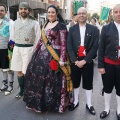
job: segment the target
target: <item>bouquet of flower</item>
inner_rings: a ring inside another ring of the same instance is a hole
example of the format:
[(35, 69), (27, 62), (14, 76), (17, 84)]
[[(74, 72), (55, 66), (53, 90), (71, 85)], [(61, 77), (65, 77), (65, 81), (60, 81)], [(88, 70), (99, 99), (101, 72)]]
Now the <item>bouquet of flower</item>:
[(12, 53), (14, 46), (15, 42), (11, 40), (10, 40), (8, 44), (8, 48)]

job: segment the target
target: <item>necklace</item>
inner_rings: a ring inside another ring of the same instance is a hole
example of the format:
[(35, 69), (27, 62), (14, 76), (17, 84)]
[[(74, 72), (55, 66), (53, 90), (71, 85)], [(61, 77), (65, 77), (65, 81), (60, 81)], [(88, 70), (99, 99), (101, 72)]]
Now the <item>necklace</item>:
[(50, 21), (48, 22), (53, 23), (57, 21), (58, 20), (53, 20), (55, 21)]

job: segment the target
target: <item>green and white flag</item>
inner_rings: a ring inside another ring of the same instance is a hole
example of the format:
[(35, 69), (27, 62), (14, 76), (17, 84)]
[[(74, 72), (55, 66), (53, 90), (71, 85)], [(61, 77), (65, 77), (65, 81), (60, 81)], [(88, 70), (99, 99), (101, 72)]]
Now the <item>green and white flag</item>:
[(104, 21), (108, 20), (109, 15), (110, 11), (110, 8), (104, 7), (101, 9), (101, 12), (100, 19)]
[(74, 14), (76, 14), (79, 8), (82, 7), (83, 7), (83, 1), (75, 1), (73, 4), (73, 10)]

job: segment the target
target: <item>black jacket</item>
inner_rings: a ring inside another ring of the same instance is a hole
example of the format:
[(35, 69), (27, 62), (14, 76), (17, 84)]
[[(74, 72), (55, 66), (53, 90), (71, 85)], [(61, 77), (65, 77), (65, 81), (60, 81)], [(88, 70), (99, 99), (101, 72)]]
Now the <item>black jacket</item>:
[(111, 22), (110, 24), (103, 26), (101, 33), (99, 46), (98, 55), (98, 68), (104, 68), (104, 57), (108, 58), (112, 60), (117, 61), (118, 59), (118, 54), (119, 38), (119, 34), (115, 24), (113, 23), (115, 22)]
[[(84, 45), (86, 49), (86, 55), (84, 59), (87, 63), (89, 62), (96, 57), (96, 55), (98, 47), (99, 36), (99, 32), (98, 28), (92, 25), (88, 24), (86, 24), (86, 28), (84, 41)], [(77, 25), (72, 26), (69, 31), (67, 39), (67, 50), (70, 57), (70, 60), (74, 63), (79, 58), (78, 55), (77, 55), (81, 40), (80, 35), (80, 33), (79, 24), (75, 24)]]

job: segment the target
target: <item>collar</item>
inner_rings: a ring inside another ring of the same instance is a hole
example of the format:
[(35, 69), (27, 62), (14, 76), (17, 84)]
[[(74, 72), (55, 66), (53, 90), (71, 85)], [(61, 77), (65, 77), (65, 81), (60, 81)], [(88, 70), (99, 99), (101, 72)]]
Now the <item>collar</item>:
[(27, 18), (23, 19), (21, 16), (20, 20), (21, 19), (23, 23), (29, 19)]
[(2, 24), (3, 20), (4, 19), (0, 19), (0, 26)]
[(118, 23), (114, 21), (114, 25), (115, 24), (117, 28), (120, 27), (120, 23), (119, 25)]
[(74, 24), (76, 24), (78, 23), (74, 21)]
[(86, 22), (84, 25), (80, 26), (80, 23), (79, 26), (80, 27), (83, 27), (81, 28), (86, 27)]
[(0, 22), (4, 21), (2, 20), (4, 19), (0, 19)]

